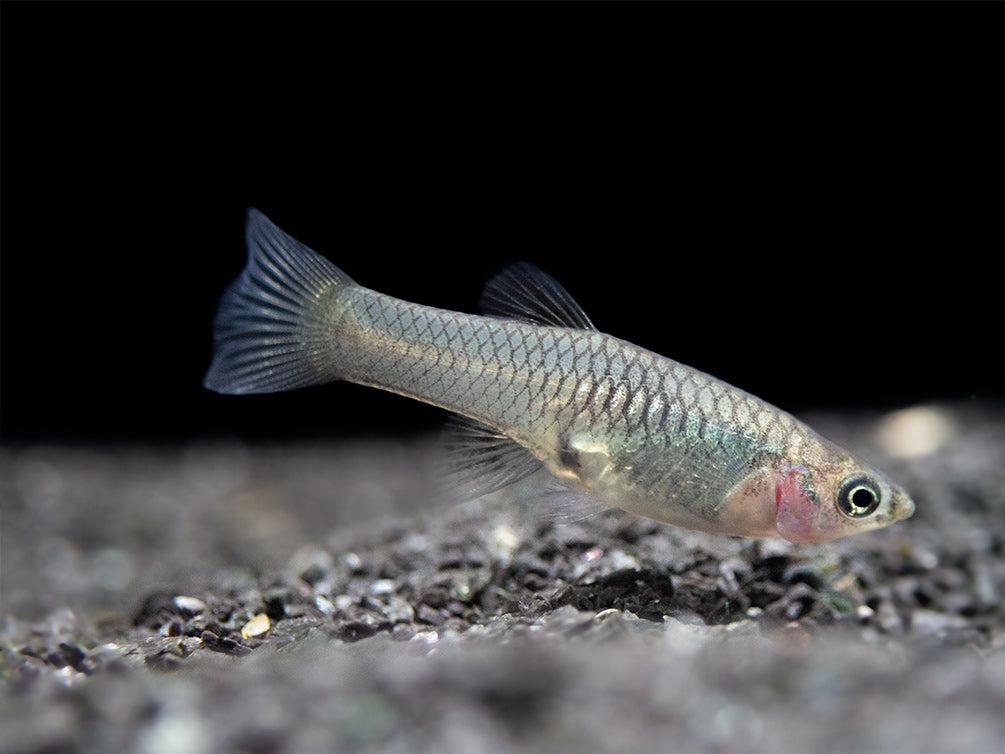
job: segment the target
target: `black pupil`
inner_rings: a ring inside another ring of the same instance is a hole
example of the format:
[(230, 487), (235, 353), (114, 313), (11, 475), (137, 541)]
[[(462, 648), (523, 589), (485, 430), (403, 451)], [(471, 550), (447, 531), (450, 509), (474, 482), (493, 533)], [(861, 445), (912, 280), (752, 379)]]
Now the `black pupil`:
[(872, 492), (864, 488), (860, 487), (852, 493), (852, 505), (858, 508), (868, 508), (873, 502), (874, 497)]

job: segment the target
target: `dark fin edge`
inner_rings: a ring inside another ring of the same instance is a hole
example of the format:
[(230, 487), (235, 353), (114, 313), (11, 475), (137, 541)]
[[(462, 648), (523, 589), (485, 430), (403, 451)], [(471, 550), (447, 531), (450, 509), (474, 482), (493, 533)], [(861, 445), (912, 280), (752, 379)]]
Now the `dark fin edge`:
[(203, 383), (207, 389), (232, 394), (275, 392), (334, 380), (339, 377), (331, 355), (331, 334), (326, 326), (325, 310), (326, 294), (338, 286), (351, 285), (353, 281), (333, 264), (281, 230), (257, 209), (249, 208), (246, 220), (247, 263), (241, 274), (224, 293), (214, 323), (214, 356)]
[(481, 309), (485, 315), (514, 319), (538, 325), (565, 327), (589, 330), (597, 330), (586, 313), (560, 283), (534, 265), (526, 262), (520, 262), (505, 269), (487, 284), (480, 299)]

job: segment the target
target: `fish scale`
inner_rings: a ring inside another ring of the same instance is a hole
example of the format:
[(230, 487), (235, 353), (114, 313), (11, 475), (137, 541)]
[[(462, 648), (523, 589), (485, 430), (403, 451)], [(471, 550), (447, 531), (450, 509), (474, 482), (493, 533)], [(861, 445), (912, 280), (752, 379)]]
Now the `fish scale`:
[(597, 330), (560, 284), (530, 265), (514, 266), (489, 283), (482, 300), (488, 314), (470, 315), (407, 302), (360, 286), (331, 263), (283, 232), (254, 209), (247, 215), (248, 265), (223, 297), (215, 323), (215, 355), (204, 384), (223, 393), (265, 392), (342, 379), (391, 391), (445, 408), (467, 418), (458, 462), (487, 477), (471, 487), (480, 491), (498, 488), (545, 465), (560, 483), (601, 502), (680, 526), (721, 534), (785, 537), (794, 541), (818, 541), (883, 526), (913, 513), (911, 498), (879, 473), (783, 411), (712, 376)]

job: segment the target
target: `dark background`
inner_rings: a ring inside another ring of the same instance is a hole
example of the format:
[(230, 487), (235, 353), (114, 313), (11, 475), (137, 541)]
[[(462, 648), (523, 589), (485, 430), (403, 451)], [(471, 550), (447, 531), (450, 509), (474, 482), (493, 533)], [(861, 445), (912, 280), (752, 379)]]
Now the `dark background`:
[(221, 397), (202, 390), (216, 299), (244, 262), (244, 210), (252, 204), (366, 285), (416, 302), (472, 311), (484, 281), (508, 261), (530, 259), (563, 281), (601, 329), (696, 366), (790, 410), (886, 408), (933, 400), (1000, 397), (1003, 383), (1003, 6), (999, 3), (794, 4), (28, 4), (0, 4), (2, 151), (0, 437), (8, 441), (174, 441), (213, 433), (265, 439), (434, 429), (441, 411), (356, 386), (338, 385), (275, 396)]

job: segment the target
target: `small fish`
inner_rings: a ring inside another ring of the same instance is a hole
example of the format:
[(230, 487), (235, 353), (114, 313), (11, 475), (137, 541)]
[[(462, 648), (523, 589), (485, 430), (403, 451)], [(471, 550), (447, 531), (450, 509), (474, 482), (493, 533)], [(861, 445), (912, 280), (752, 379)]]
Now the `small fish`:
[(337, 380), (373, 386), (437, 405), (465, 417), (457, 448), (463, 465), (479, 479), (478, 494), (495, 490), (546, 467), (562, 485), (600, 503), (685, 528), (725, 535), (760, 537), (780, 535), (793, 542), (824, 541), (888, 525), (913, 514), (914, 505), (906, 492), (790, 415), (711, 376), (597, 330), (579, 306), (556, 281), (528, 263), (510, 267), (489, 283), (482, 297), (483, 317), (408, 303), (358, 285), (333, 264), (283, 232), (254, 208), (247, 215), (248, 263), (239, 278), (225, 291), (215, 322), (215, 353), (204, 383), (210, 390), (232, 394), (273, 392)]

